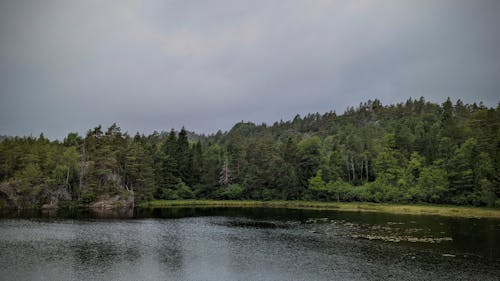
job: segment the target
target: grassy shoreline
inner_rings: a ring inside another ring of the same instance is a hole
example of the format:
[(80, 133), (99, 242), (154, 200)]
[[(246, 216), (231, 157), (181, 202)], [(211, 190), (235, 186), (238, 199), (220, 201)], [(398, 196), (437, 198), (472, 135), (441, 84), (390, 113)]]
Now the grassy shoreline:
[(351, 211), (374, 212), (400, 214), (423, 215), (433, 215), (453, 217), (478, 218), (495, 218), (500, 219), (500, 209), (476, 207), (445, 205), (412, 205), (381, 203), (353, 202), (325, 202), (303, 201), (267, 201), (233, 200), (155, 200), (140, 204), (136, 207), (153, 208), (194, 207), (204, 207), (208, 208), (223, 207), (233, 207), (238, 208), (253, 207), (276, 208), (322, 210)]

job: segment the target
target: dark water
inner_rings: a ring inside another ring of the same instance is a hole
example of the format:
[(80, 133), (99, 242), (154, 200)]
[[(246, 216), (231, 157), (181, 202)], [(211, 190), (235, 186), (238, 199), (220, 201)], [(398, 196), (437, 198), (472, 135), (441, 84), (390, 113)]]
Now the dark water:
[(0, 280), (6, 280), (500, 280), (500, 220), (488, 219), (463, 219), (432, 216), (417, 216), (348, 212), (271, 209), (192, 209), (167, 209), (124, 211), (117, 213), (95, 214), (87, 212), (31, 213), (4, 213), (0, 215)]

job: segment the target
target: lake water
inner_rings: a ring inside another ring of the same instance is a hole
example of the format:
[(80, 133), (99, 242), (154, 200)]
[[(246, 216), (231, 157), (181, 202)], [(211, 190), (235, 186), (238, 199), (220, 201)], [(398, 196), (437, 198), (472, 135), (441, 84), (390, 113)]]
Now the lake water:
[(88, 212), (30, 213), (5, 212), (0, 215), (0, 280), (7, 280), (500, 280), (500, 219), (465, 219), (430, 216), (395, 215), (374, 213), (273, 209), (197, 208), (174, 208), (103, 214), (93, 214)]

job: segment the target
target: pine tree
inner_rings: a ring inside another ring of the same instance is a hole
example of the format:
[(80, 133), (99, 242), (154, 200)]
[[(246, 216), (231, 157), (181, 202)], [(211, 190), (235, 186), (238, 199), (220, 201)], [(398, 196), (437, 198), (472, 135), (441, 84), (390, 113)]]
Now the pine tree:
[(192, 146), (191, 151), (191, 161), (190, 179), (189, 183), (192, 185), (200, 184), (201, 182), (202, 175), (203, 171), (203, 156), (202, 145), (200, 141), (199, 141), (194, 145)]
[(186, 129), (183, 126), (180, 132), (179, 132), (176, 145), (175, 156), (176, 161), (178, 166), (178, 170), (179, 176), (183, 182), (188, 183), (190, 180), (191, 165), (190, 150)]

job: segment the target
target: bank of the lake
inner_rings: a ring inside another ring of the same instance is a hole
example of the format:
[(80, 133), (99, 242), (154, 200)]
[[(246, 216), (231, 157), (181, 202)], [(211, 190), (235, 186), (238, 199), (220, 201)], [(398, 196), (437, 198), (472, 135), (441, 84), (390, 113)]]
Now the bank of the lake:
[(500, 218), (500, 209), (493, 208), (477, 207), (455, 206), (451, 205), (411, 204), (406, 205), (402, 204), (375, 203), (361, 202), (326, 202), (304, 201), (265, 201), (243, 200), (156, 200), (139, 204), (138, 207), (149, 208), (195, 207), (234, 207), (238, 208), (253, 207), (300, 209), (328, 210), (347, 211), (375, 212), (401, 214), (422, 215), (433, 215), (453, 217), (476, 218)]

